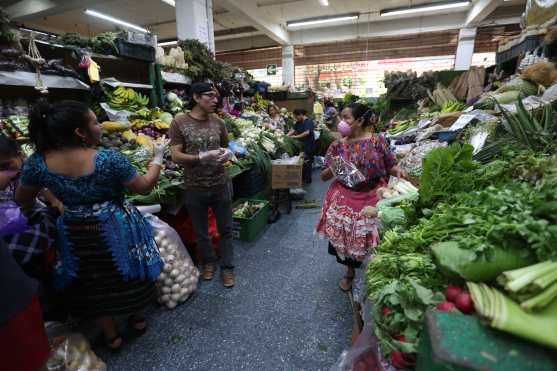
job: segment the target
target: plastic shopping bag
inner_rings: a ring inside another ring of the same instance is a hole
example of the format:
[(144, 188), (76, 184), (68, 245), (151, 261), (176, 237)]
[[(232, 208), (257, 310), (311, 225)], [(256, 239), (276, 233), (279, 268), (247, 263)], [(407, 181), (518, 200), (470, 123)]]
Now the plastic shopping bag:
[(83, 335), (75, 333), (67, 336), (63, 336), (52, 340), (51, 345), (54, 350), (47, 362), (46, 367), (49, 371), (61, 370), (70, 371), (106, 371), (108, 366), (92, 351), (90, 345)]
[(367, 180), (365, 177), (354, 164), (351, 163), (339, 156), (337, 156), (332, 159), (332, 163), (330, 167), (336, 179), (344, 185), (349, 188), (356, 188)]
[(29, 228), (27, 221), (27, 219), (23, 214), (20, 208), (16, 203), (12, 201), (8, 201), (0, 204), (0, 236), (10, 235), (15, 234), (21, 233)]
[(169, 309), (175, 308), (178, 304), (186, 301), (197, 288), (199, 273), (180, 237), (176, 231), (166, 223), (153, 215), (147, 215), (146, 217), (153, 229), (155, 240), (158, 246), (164, 265), (163, 270), (157, 281), (157, 285), (159, 292), (159, 303), (164, 305)]

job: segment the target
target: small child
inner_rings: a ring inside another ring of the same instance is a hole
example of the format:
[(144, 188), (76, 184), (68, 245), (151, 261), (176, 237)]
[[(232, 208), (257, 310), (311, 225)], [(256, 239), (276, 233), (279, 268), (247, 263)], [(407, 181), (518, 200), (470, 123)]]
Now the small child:
[[(45, 256), (52, 252), (56, 230), (54, 222), (54, 213), (38, 202), (33, 209), (26, 213), (27, 219), (19, 217), (20, 211), (15, 203), (15, 192), (19, 182), (19, 175), (24, 162), (25, 158), (16, 142), (0, 134), (0, 212), (5, 213), (1, 216), (7, 217), (8, 212), (15, 216), (15, 222), (12, 228), (4, 229), (4, 233), (0, 233), (0, 238), (4, 241), (14, 258), (28, 276), (41, 280), (46, 270)], [(49, 191), (43, 191), (44, 198), (53, 206), (58, 206), (59, 202)], [(5, 224), (7, 218), (3, 218)]]

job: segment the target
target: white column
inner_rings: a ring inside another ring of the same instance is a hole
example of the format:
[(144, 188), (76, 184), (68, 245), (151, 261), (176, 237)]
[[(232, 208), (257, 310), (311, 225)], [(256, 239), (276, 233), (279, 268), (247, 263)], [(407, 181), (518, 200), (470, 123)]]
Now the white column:
[(212, 0), (175, 0), (177, 35), (178, 40), (191, 39), (196, 39), (206, 44), (213, 53), (215, 52), (212, 7)]
[(454, 70), (469, 70), (472, 63), (472, 58), (474, 51), (475, 41), (477, 29), (475, 28), (461, 28), (459, 34), (459, 39), (456, 54)]
[(282, 49), (282, 61), (283, 85), (289, 86), (293, 89), (295, 85), (294, 78), (294, 45), (285, 45)]

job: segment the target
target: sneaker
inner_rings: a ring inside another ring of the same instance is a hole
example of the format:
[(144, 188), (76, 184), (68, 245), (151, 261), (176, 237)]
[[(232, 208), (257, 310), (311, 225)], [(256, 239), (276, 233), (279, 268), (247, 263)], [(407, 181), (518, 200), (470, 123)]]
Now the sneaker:
[(207, 263), (209, 264), (205, 264), (203, 268), (202, 275), (203, 279), (208, 281), (213, 279), (215, 271), (216, 271), (216, 267), (215, 263)]
[(232, 288), (235, 284), (235, 280), (234, 271), (231, 269), (225, 269), (227, 268), (223, 269), (222, 268), (221, 275), (223, 282), (224, 287), (228, 288)]

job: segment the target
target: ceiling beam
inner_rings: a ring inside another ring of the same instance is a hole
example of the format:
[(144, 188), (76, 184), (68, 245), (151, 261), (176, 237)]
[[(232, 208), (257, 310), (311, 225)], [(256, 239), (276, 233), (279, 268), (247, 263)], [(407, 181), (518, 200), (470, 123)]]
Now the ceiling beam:
[(222, 6), (234, 13), (242, 15), (255, 27), (280, 44), (285, 45), (290, 43), (290, 37), (288, 31), (279, 24), (273, 23), (267, 20), (258, 9), (257, 3), (251, 0), (222, 0)]
[(499, 6), (503, 3), (503, 0), (477, 0), (468, 12), (465, 23), (465, 26), (476, 25), (480, 23), (484, 20)]

